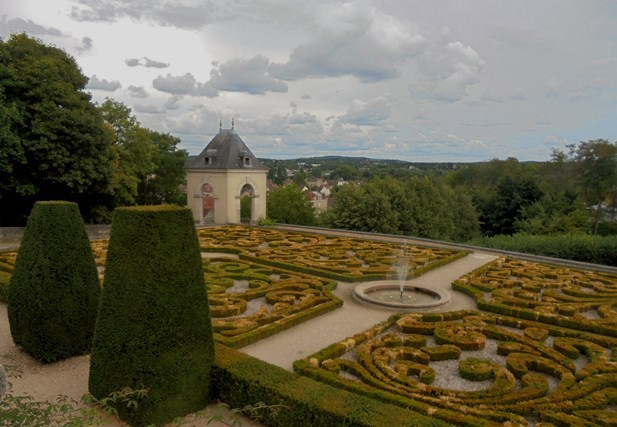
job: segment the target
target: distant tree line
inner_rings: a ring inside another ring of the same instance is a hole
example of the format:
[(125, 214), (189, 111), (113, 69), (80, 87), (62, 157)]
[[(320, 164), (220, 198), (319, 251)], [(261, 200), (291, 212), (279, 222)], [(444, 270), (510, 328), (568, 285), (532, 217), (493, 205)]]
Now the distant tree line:
[[(378, 164), (365, 170), (364, 175), (371, 178), (360, 179), (360, 174), (353, 175), (359, 180), (334, 189), (330, 209), (312, 219), (306, 212), (311, 206), (300, 208), (299, 203), (285, 215), (278, 214), (280, 208), (272, 206), (270, 197), (275, 197), (277, 206), (291, 205), (293, 199), (303, 200), (303, 193), (298, 189), (272, 189), (269, 195), (268, 214), (274, 221), (307, 225), (316, 222), (322, 226), (361, 231), (408, 235), (443, 240), (463, 242), (483, 237), (522, 235), (617, 235), (617, 144), (600, 138), (567, 146), (565, 150), (554, 150), (549, 162), (520, 162), (514, 158), (469, 164), (441, 170), (431, 167), (423, 169), (407, 169), (406, 173), (397, 165)], [(353, 170), (351, 163), (342, 164), (340, 158), (330, 175)], [(284, 203), (278, 199), (282, 193), (286, 194)], [(392, 167), (392, 174), (387, 174), (388, 167)]]
[(23, 226), (35, 202), (41, 200), (66, 200), (78, 203), (81, 213), (87, 222), (107, 222), (113, 209), (118, 206), (167, 202), (172, 203), (185, 202), (180, 188), (185, 179), (184, 170), (188, 153), (177, 148), (180, 140), (170, 135), (152, 131), (141, 126), (131, 114), (131, 110), (118, 102), (109, 99), (101, 105), (93, 104), (90, 94), (85, 90), (88, 79), (83, 74), (74, 59), (61, 49), (46, 45), (24, 34), (14, 34), (7, 40), (0, 41), (0, 226)]

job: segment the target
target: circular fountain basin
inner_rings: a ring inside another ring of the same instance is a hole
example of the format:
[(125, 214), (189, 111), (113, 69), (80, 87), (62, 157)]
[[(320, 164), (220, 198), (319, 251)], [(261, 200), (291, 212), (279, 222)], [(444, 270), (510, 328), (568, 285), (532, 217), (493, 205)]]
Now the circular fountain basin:
[(413, 309), (424, 309), (431, 308), (443, 305), (449, 302), (451, 298), (449, 293), (445, 290), (406, 283), (403, 286), (402, 299), (401, 296), (401, 286), (399, 281), (393, 280), (391, 281), (378, 281), (365, 283), (357, 286), (354, 291), (354, 297), (360, 301), (374, 305), (400, 310)]

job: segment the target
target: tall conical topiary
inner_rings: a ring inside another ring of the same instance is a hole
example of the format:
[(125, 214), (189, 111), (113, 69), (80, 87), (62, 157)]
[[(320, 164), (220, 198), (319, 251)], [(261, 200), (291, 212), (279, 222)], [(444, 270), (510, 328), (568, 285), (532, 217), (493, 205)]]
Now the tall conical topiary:
[(76, 203), (58, 201), (36, 202), (28, 220), (10, 281), (8, 295), (8, 317), (13, 341), (26, 352), (43, 362), (50, 362), (89, 352), (97, 314), (100, 286), (97, 269), (82, 217)]
[(164, 205), (140, 207), (119, 208), (114, 211), (106, 264), (105, 278), (91, 356), (89, 390), (96, 398), (102, 398), (115, 391), (128, 387), (135, 390), (146, 388), (149, 394), (134, 407), (117, 404), (120, 417), (135, 425), (162, 424), (176, 417), (202, 409), (211, 401), (211, 372), (214, 359), (214, 346), (208, 302), (198, 241), (190, 209)]

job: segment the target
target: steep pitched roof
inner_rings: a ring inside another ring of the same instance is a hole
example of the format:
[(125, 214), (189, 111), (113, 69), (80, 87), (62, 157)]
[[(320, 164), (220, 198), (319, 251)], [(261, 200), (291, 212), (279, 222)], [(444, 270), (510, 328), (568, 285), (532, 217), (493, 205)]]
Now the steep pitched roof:
[(253, 154), (248, 147), (236, 132), (232, 129), (220, 129), (219, 131), (201, 153), (189, 162), (188, 169), (240, 169), (263, 170), (267, 169)]

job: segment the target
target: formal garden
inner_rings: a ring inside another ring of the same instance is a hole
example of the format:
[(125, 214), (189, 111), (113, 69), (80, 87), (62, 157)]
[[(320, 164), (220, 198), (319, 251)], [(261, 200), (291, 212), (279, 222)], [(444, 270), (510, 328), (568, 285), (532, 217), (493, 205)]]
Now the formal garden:
[[(265, 413), (260, 421), (267, 425), (337, 425), (608, 426), (617, 424), (617, 275), (575, 269), (501, 257), (452, 282), (452, 295), (460, 292), (475, 299), (477, 310), (410, 312), (394, 313), (381, 323), (294, 362), (294, 373), (242, 353), (242, 347), (341, 307), (343, 301), (334, 294), (337, 286), (355, 286), (360, 283), (394, 278), (393, 266), (400, 261), (401, 243), (238, 225), (209, 227), (196, 230), (199, 257), (187, 250), (184, 255), (156, 254), (173, 233), (180, 233), (168, 224), (184, 224), (184, 210), (162, 213), (142, 208), (121, 210), (114, 218), (111, 240), (90, 241), (96, 271), (103, 286), (91, 357), (90, 390), (98, 399), (125, 386), (153, 389), (137, 403), (143, 410), (119, 408), (120, 417), (135, 424), (162, 423), (199, 408), (203, 403), (217, 398), (234, 408), (259, 402), (283, 408), (275, 413)], [(468, 255), (468, 251), (412, 246), (405, 248), (411, 262), (408, 278), (416, 277)], [(6, 302), (16, 298), (8, 286), (16, 264), (17, 252), (0, 252), (0, 300)], [(215, 357), (209, 363), (212, 345), (199, 329), (211, 323)], [(191, 232), (181, 231), (187, 242), (171, 249), (181, 254), (191, 243)], [(46, 347), (40, 360), (51, 362), (70, 354), (51, 355)], [(182, 264), (182, 256), (190, 258), (189, 267), (168, 269), (164, 264)], [(183, 284), (193, 281), (208, 290), (202, 295), (196, 288)], [(138, 234), (150, 233), (154, 243), (143, 243)], [(183, 352), (154, 347), (171, 344)], [(187, 392), (193, 399), (178, 403)], [(186, 326), (169, 327), (170, 320)], [(90, 352), (79, 347), (73, 354)]]

